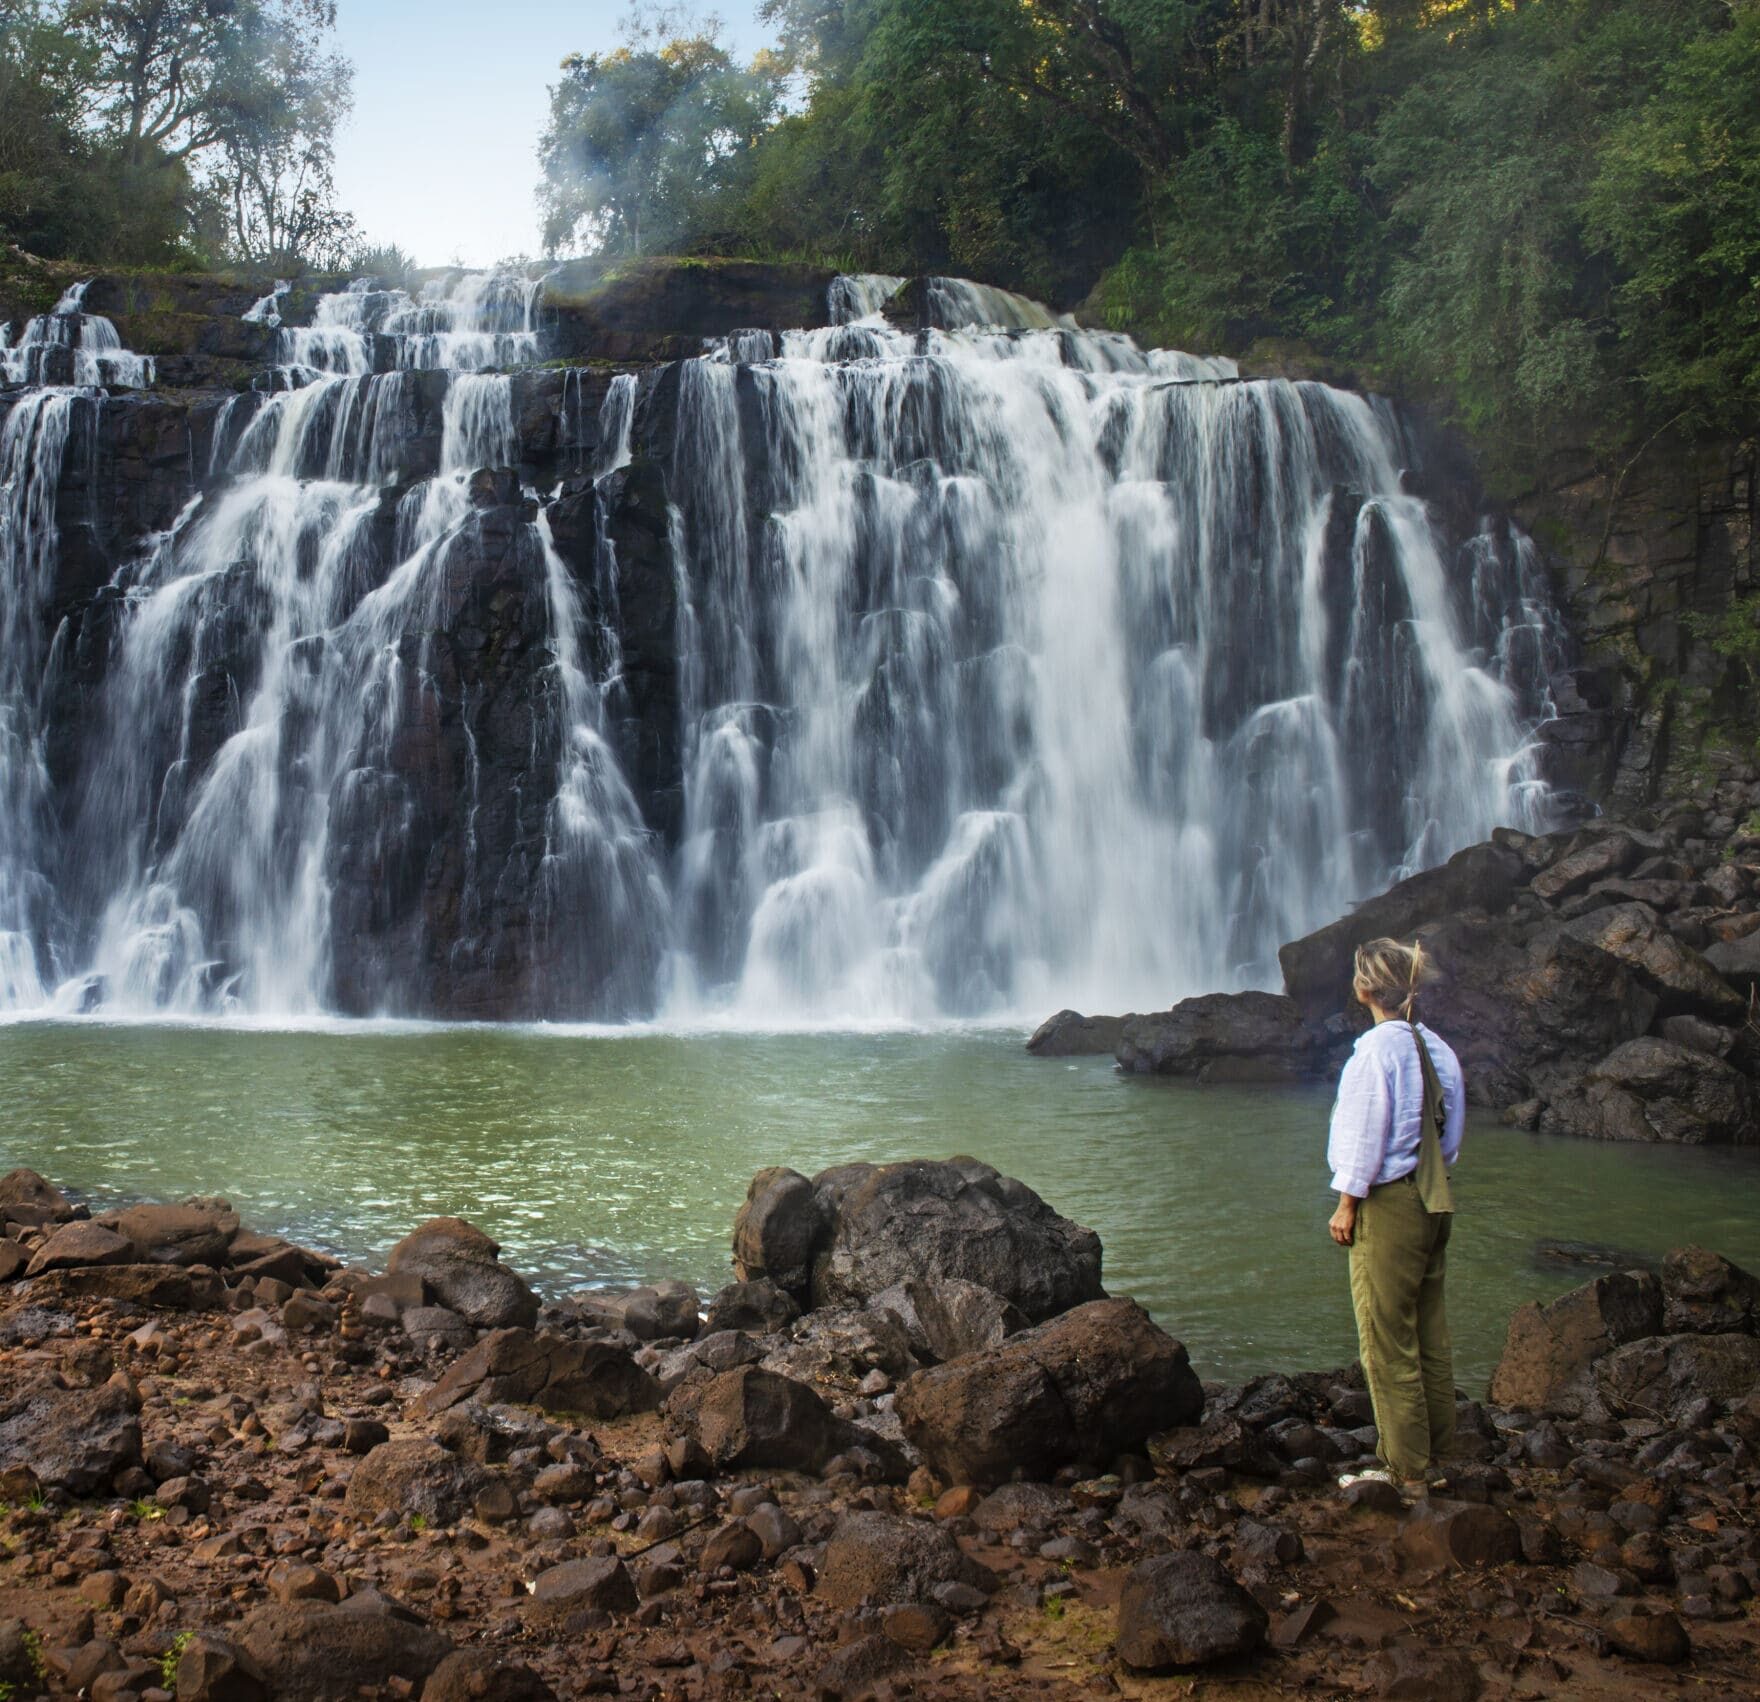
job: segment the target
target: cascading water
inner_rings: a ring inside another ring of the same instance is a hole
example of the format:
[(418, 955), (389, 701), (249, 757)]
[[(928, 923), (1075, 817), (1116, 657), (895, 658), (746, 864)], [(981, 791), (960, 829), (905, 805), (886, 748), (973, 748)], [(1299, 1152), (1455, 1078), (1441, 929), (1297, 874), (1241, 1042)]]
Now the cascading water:
[(69, 286), (50, 312), (28, 320), (16, 346), (6, 347), (9, 327), (0, 326), (0, 383), (55, 386), (145, 388), (155, 381), (154, 357), (136, 354), (124, 348), (119, 334), (110, 319), (85, 311), (84, 301), (91, 279)]
[(1276, 984), (1275, 950), (1390, 879), (1436, 860), (1502, 822), (1537, 826), (1546, 806), (1527, 739), (1551, 658), (1532, 560), (1483, 555), (1471, 598), (1454, 594), (1425, 505), (1401, 487), (1396, 420), (1377, 403), (1316, 384), (1238, 383), (1232, 364), (1136, 350), (1125, 338), (1083, 331), (1002, 293), (930, 281), (931, 315), (967, 329), (903, 334), (876, 318), (784, 338), (780, 359), (744, 366), (720, 348), (683, 370), (674, 450), (687, 758), (678, 908), (690, 965), (725, 1009), (758, 1020), (1158, 1007), (1203, 988)]
[[(1390, 407), (1316, 384), (1242, 382), (1231, 363), (1139, 348), (1000, 290), (931, 278), (911, 300), (926, 329), (904, 332), (880, 316), (903, 279), (840, 277), (822, 331), (735, 333), (663, 373), (551, 373), (517, 405), (513, 368), (541, 354), (540, 284), (520, 274), (446, 275), (411, 293), (362, 279), (289, 326), (280, 286), (244, 316), (275, 331), (278, 367), (213, 412), (203, 489), (106, 587), (105, 659), (76, 788), (54, 798), (43, 708), (54, 680), (56, 503), (82, 391), (26, 391), (5, 414), (0, 528), (0, 1008), (640, 1017), (778, 1024), (1039, 1015), (1058, 1004), (1144, 1009), (1208, 987), (1276, 984), (1275, 948), (1502, 822), (1540, 826), (1548, 803), (1529, 740), (1558, 651), (1531, 548), (1491, 529), (1450, 560), (1428, 510), (1403, 484), (1401, 425)], [(520, 490), (532, 396), (549, 397), (551, 498)]]

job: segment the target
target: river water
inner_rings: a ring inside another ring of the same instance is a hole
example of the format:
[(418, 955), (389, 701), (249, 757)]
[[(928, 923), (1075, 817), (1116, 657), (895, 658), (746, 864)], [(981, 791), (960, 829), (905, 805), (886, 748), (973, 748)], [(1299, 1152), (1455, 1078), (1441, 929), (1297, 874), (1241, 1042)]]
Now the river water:
[[(1101, 1233), (1108, 1289), (1136, 1296), (1187, 1345), (1202, 1377), (1339, 1365), (1355, 1355), (1342, 1255), (1326, 1239), (1325, 1093), (1120, 1078), (1109, 1059), (1033, 1060), (1015, 1030), (788, 1034), (326, 1024), (308, 1029), (20, 1022), (0, 1027), (0, 1170), (26, 1163), (99, 1205), (118, 1198), (226, 1194), (249, 1224), (374, 1262), (417, 1221), (441, 1213), (467, 1216), (503, 1241), (505, 1258), (552, 1294), (576, 1285), (678, 1275), (709, 1291), (729, 1278), (730, 1223), (756, 1168), (970, 1153), (1027, 1182), (1057, 1208)], [(1546, 1140), (1475, 1122), (1456, 1178), (1459, 1209), (1449, 1282), (1461, 1383), (1481, 1391), (1515, 1305), (1557, 1293), (1588, 1274), (1536, 1256), (1540, 1238), (1603, 1243), (1653, 1258), (1690, 1239), (1760, 1267), (1757, 1155)]]

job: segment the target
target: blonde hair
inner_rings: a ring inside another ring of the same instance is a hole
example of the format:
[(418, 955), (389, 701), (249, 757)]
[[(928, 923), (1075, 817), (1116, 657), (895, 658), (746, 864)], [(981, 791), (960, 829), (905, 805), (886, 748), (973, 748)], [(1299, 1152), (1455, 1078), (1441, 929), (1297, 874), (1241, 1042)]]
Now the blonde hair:
[(1416, 1002), (1420, 988), (1435, 978), (1436, 972), (1419, 941), (1408, 945), (1391, 938), (1378, 938), (1358, 947), (1354, 959), (1353, 990), (1360, 998), (1408, 1021), (1415, 1020)]

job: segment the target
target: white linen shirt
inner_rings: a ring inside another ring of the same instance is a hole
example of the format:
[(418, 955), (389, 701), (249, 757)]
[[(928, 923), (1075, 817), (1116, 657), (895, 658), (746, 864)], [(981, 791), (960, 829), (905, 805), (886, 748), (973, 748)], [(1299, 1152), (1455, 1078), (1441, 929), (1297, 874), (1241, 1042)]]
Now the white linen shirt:
[[(1328, 1153), (1334, 1191), (1361, 1199), (1372, 1187), (1402, 1178), (1417, 1169), (1423, 1110), (1423, 1077), (1417, 1048), (1406, 1022), (1396, 1019), (1378, 1023), (1359, 1038), (1342, 1071), (1330, 1126)], [(1462, 1070), (1454, 1051), (1426, 1025), (1418, 1024), (1444, 1093), (1445, 1117), (1442, 1145), (1444, 1158), (1451, 1168), (1459, 1154), (1464, 1126), (1465, 1102)]]

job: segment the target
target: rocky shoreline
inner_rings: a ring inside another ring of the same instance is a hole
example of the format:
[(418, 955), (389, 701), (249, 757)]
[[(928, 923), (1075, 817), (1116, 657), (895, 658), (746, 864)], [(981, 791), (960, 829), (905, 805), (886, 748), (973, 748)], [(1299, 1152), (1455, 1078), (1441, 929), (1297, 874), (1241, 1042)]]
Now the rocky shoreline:
[(1337, 1492), (1335, 1475), (1373, 1447), (1370, 1407), (1355, 1367), (1205, 1383), (1181, 1344), (1133, 1302), (1104, 1293), (1099, 1238), (989, 1166), (958, 1160), (758, 1173), (733, 1228), (733, 1282), (706, 1302), (680, 1282), (541, 1302), (485, 1235), (455, 1218), (421, 1224), (371, 1273), (243, 1227), (223, 1199), (89, 1214), (29, 1170), (0, 1179), (0, 1696), (134, 1702), (357, 1698), (1011, 1697), (1319, 1694), (1451, 1699), (1751, 1694), (1760, 1677), (1760, 1282), (1709, 1251), (1679, 1248), (1656, 1274), (1612, 1271), (1549, 1304), (1518, 1310), (1486, 1401), (1460, 1396), (1461, 1447), (1445, 1486), (1408, 1508), (1384, 1485)]
[(1750, 1146), (1760, 1144), (1760, 837), (1754, 815), (1740, 821), (1685, 805), (1623, 822), (1601, 817), (1542, 837), (1505, 830), (1366, 901), (1340, 920), (1281, 949), (1284, 993), (1222, 993), (1187, 999), (1165, 1012), (1110, 1018), (1060, 1011), (1029, 1038), (1028, 1050), (1047, 1056), (1111, 1052), (1128, 1072), (1264, 1083), (1334, 1079), (1368, 1017), (1348, 1000), (1352, 955), (1360, 942), (1387, 935), (1423, 941), (1442, 977), (1424, 996), (1425, 1016), (1461, 1055), (1469, 1099), (1520, 1128), (1599, 1139)]

